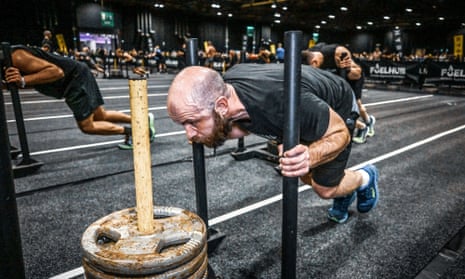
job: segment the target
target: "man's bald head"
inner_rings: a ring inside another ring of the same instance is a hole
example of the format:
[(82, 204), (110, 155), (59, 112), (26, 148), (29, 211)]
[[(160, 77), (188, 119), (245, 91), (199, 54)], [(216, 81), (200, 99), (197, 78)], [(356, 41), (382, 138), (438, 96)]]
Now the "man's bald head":
[(191, 66), (185, 68), (177, 74), (170, 87), (168, 93), (167, 107), (169, 115), (174, 121), (179, 122), (180, 117), (187, 113), (196, 112), (200, 112), (206, 109), (212, 110), (215, 104), (215, 100), (220, 96), (223, 96), (227, 93), (226, 86), (220, 74), (210, 68), (198, 66)]

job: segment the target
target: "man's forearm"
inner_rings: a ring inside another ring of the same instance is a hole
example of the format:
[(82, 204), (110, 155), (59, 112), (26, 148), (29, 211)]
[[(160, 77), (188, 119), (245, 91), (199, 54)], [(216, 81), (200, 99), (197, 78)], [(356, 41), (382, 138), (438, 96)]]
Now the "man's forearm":
[(347, 79), (352, 80), (357, 80), (361, 78), (362, 76), (362, 72), (361, 67), (356, 64), (353, 61), (352, 64), (350, 68), (350, 70), (347, 74)]
[(349, 131), (343, 121), (334, 111), (330, 110), (330, 119), (328, 129), (324, 135), (321, 139), (314, 142), (309, 145), (310, 169), (333, 160), (338, 156), (341, 151), (343, 151), (350, 142), (351, 139)]

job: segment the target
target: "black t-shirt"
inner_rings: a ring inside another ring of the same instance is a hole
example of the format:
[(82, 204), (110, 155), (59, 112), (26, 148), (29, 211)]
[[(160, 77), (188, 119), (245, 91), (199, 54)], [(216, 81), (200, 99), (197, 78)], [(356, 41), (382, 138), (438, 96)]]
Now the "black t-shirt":
[[(224, 74), (224, 80), (233, 86), (239, 98), (244, 105), (250, 117), (250, 121), (236, 123), (246, 130), (269, 139), (281, 141), (283, 137), (284, 115), (284, 64), (237, 64)], [(329, 115), (328, 105), (336, 111), (344, 120), (350, 118), (354, 103), (353, 93), (349, 85), (342, 79), (330, 73), (303, 64), (301, 74), (301, 95), (299, 111), (300, 133), (300, 141), (309, 143), (320, 139), (328, 129)]]
[(58, 80), (50, 83), (44, 84), (35, 85), (34, 88), (41, 93), (45, 95), (59, 99), (63, 98), (67, 93), (67, 91), (70, 87), (70, 83), (74, 81), (76, 77), (80, 75), (82, 71), (89, 71), (86, 65), (66, 57), (43, 51), (42, 49), (35, 47), (28, 47), (21, 45), (15, 45), (11, 47), (13, 52), (17, 49), (21, 49), (25, 50), (29, 52), (33, 55), (37, 57), (45, 60), (51, 63), (56, 65), (62, 69), (64, 73), (64, 78)]

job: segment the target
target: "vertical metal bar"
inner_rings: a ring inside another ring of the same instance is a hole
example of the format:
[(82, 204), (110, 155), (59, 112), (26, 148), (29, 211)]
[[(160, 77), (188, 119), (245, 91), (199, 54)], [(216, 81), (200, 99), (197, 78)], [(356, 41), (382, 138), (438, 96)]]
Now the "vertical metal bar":
[[(0, 147), (0, 174), (0, 237), (0, 278), (25, 278), (24, 266), (21, 242), (14, 183), (11, 159), (5, 108), (3, 94), (0, 87)], [(0, 73), (0, 80), (4, 80), (3, 79)], [(0, 56), (0, 62), (3, 59)]]
[[(193, 151), (193, 161), (195, 181), (196, 196), (197, 210), (197, 214), (203, 219), (208, 229), (208, 208), (207, 193), (206, 184), (205, 165), (204, 148), (203, 144), (197, 143), (192, 143)], [(192, 38), (187, 41), (187, 66), (198, 66), (198, 38)]]
[(245, 142), (244, 137), (242, 137), (238, 139), (238, 143), (237, 147), (236, 152), (243, 152), (245, 149)]
[[(22, 160), (24, 164), (29, 164), (31, 160), (30, 159), (30, 154), (26, 134), (23, 115), (17, 85), (12, 83), (8, 84), (8, 88), (11, 94), (12, 101), (14, 109), (15, 116), (18, 133), (21, 149), (23, 160)], [(3, 42), (2, 47), (4, 58), (4, 66), (8, 68), (12, 66), (10, 44)]]
[[(286, 50), (285, 55), (284, 78), (284, 118), (284, 128), (283, 147), (284, 151), (291, 149), (299, 143), (299, 123), (298, 114), (300, 99), (300, 91), (301, 69), (300, 51), (302, 38), (302, 31), (287, 31), (285, 34), (285, 44)], [(281, 268), (282, 274), (281, 278), (290, 279), (296, 278), (296, 242), (297, 225), (298, 181), (298, 177), (283, 177), (283, 211), (282, 234), (282, 264)]]

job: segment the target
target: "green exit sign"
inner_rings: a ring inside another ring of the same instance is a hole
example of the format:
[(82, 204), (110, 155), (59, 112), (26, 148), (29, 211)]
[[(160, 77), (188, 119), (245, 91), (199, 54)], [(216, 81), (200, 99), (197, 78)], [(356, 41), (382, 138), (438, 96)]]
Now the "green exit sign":
[(254, 36), (254, 32), (255, 30), (254, 26), (247, 26), (247, 35), (248, 37), (252, 37)]
[(99, 14), (101, 14), (101, 23), (102, 27), (114, 27), (114, 16), (113, 12), (107, 12), (103, 11)]

